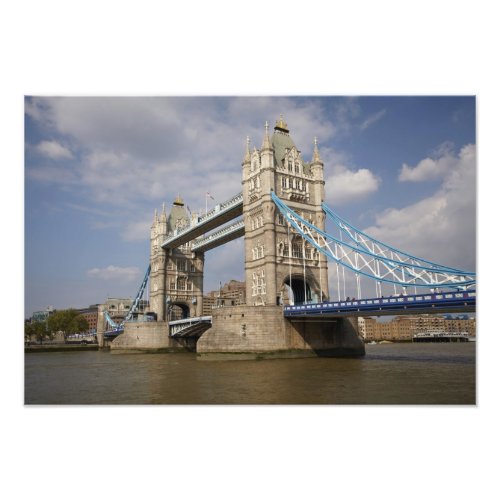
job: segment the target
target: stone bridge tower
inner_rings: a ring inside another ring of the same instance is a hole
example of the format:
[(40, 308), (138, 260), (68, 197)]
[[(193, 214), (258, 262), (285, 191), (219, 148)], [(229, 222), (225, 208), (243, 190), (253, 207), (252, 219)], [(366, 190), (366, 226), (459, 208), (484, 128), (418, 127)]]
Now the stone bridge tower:
[(326, 257), (292, 230), (271, 199), (270, 191), (274, 192), (301, 216), (321, 229), (325, 228), (325, 216), (321, 206), (324, 199), (324, 166), (319, 154), (316, 138), (311, 162), (305, 162), (290, 135), (287, 125), (282, 118), (275, 123), (273, 137), (269, 137), (267, 122), (261, 149), (250, 151), (248, 141), (243, 164), (243, 210), (245, 225), (245, 268), (247, 305), (277, 305), (291, 301), (298, 302), (328, 300), (328, 277)]
[(182, 200), (178, 196), (174, 202), (168, 217), (164, 206), (160, 216), (155, 212), (151, 233), (151, 246), (150, 261), (151, 265), (150, 284), (150, 310), (156, 313), (158, 321), (174, 320), (187, 317), (202, 316), (204, 254), (200, 252), (191, 252), (191, 241), (173, 250), (166, 250), (161, 247), (167, 236), (189, 224), (189, 216)]

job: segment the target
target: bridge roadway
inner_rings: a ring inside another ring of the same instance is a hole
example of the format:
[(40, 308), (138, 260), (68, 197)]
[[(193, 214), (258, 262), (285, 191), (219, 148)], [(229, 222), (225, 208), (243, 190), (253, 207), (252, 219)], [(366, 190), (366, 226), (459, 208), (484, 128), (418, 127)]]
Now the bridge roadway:
[[(162, 245), (163, 248), (168, 249), (176, 248), (238, 217), (243, 214), (243, 194), (239, 193), (228, 200), (215, 206), (212, 210), (202, 216), (198, 217), (197, 221), (189, 226), (179, 230), (175, 230), (173, 235), (169, 236)], [(243, 235), (244, 233), (235, 236), (235, 233), (232, 233), (233, 239)], [(231, 240), (219, 240), (218, 244), (221, 244)], [(210, 246), (212, 248), (218, 245)]]
[(377, 316), (415, 314), (436, 314), (440, 313), (475, 312), (476, 308), (476, 291), (448, 292), (363, 299), (347, 301), (327, 302), (312, 304), (303, 304), (284, 307), (284, 317), (289, 318), (303, 318), (319, 320), (330, 317), (357, 316)]
[[(287, 306), (283, 307), (284, 317), (293, 321), (293, 319), (320, 321), (330, 318), (345, 317), (377, 316), (419, 314), (428, 314), (470, 312), (476, 312), (476, 291), (465, 291), (463, 292), (448, 292), (374, 298), (346, 301), (328, 302)], [(200, 316), (169, 322), (169, 335), (173, 337), (198, 337), (211, 326), (212, 316)], [(123, 324), (120, 327), (104, 332), (104, 337), (109, 340), (115, 338), (123, 332)]]

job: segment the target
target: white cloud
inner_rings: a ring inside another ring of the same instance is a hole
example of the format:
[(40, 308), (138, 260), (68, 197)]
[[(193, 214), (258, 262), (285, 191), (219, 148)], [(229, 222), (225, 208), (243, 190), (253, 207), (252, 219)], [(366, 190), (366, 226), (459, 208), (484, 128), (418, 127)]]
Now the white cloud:
[(125, 282), (138, 281), (140, 276), (141, 272), (137, 267), (122, 267), (111, 265), (104, 268), (93, 268), (87, 271), (87, 276), (97, 278), (104, 280), (109, 281), (117, 280), (115, 281)]
[(455, 157), (453, 150), (453, 144), (446, 142), (441, 145), (436, 151), (433, 158), (429, 157), (422, 160), (414, 167), (404, 164), (403, 165), (398, 178), (400, 182), (418, 182), (430, 180), (443, 177), (455, 168), (458, 161), (460, 161), (460, 157)]
[(363, 122), (360, 126), (360, 130), (364, 130), (378, 121), (383, 118), (383, 117), (386, 113), (386, 109), (383, 109), (378, 112), (371, 115), (363, 121)]
[(343, 205), (360, 200), (377, 191), (379, 188), (381, 181), (372, 171), (366, 168), (359, 168), (345, 165), (349, 162), (347, 158), (327, 147), (320, 151), (325, 165), (325, 172), (331, 171), (332, 175), (325, 175), (325, 193), (327, 202), (335, 206)]
[(363, 168), (356, 170), (350, 170), (346, 168), (339, 171), (327, 179), (325, 184), (325, 188), (329, 200), (335, 205), (344, 204), (357, 201), (377, 191), (379, 186), (380, 181), (370, 170)]
[(476, 226), (476, 146), (470, 144), (463, 147), (457, 156), (446, 152), (445, 166), (441, 171), (444, 178), (441, 187), (431, 196), (403, 208), (386, 210), (377, 217), (375, 225), (364, 230), (370, 235), (390, 245), (422, 258), (468, 271), (475, 270), (476, 240), (475, 230)]
[(35, 148), (39, 153), (50, 158), (54, 159), (73, 158), (72, 152), (66, 147), (62, 145), (56, 141), (50, 141), (44, 140), (39, 143)]

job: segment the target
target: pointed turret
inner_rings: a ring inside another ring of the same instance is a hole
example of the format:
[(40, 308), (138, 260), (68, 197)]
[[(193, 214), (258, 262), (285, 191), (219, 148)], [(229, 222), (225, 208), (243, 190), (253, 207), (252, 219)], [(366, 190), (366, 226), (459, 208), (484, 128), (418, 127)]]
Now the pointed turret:
[(250, 151), (249, 149), (250, 139), (248, 135), (246, 139), (246, 144), (245, 155), (243, 160), (242, 165), (243, 166), (248, 163), (249, 164), (251, 160), (250, 155)]
[(163, 202), (162, 208), (162, 212), (160, 216), (160, 221), (162, 222), (166, 222), (167, 218), (167, 216), (165, 206), (165, 202)]
[(265, 133), (262, 146), (261, 149), (261, 151), (270, 150), (272, 149), (271, 140), (270, 142), (269, 133), (269, 126), (267, 120), (265, 123)]
[(314, 137), (314, 143), (313, 156), (312, 160), (311, 165), (315, 164), (319, 164), (323, 165), (323, 163), (320, 156), (318, 146), (318, 142), (316, 137)]

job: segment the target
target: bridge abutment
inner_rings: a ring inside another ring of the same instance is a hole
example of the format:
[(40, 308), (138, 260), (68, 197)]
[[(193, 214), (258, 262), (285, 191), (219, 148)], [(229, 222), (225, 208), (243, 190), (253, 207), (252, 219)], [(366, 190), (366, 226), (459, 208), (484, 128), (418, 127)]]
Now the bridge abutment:
[(329, 356), (333, 357), (344, 356), (363, 356), (365, 352), (364, 344), (358, 333), (357, 318), (338, 318), (327, 321), (295, 320), (291, 321), (283, 317), (283, 309), (279, 306), (253, 306), (244, 305), (213, 309), (212, 320), (212, 327), (202, 335), (197, 344), (197, 353), (201, 360), (234, 359), (254, 359)]
[(135, 322), (125, 323), (124, 332), (114, 339), (110, 344), (111, 351), (117, 352), (124, 351), (128, 352), (135, 351), (158, 352), (194, 352), (196, 347), (196, 343), (195, 339), (176, 339), (169, 336), (169, 329), (168, 322), (164, 321), (156, 322)]

